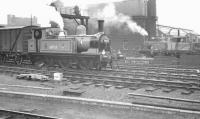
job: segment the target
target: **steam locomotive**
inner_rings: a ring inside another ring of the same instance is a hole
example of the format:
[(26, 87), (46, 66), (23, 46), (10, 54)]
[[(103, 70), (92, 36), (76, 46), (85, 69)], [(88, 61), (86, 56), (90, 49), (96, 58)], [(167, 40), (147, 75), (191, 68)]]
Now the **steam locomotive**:
[[(11, 61), (15, 62), (15, 64), (20, 65), (25, 61), (29, 61), (33, 64), (39, 66), (52, 66), (57, 65), (57, 66), (70, 68), (72, 67), (84, 69), (96, 69), (100, 70), (102, 68), (106, 68), (107, 64), (111, 64), (112, 61), (111, 56), (110, 43), (110, 39), (102, 32), (92, 35), (81, 34), (73, 35), (67, 35), (59, 36), (58, 28), (44, 27), (30, 26), (25, 27), (10, 27), (0, 28), (0, 50), (1, 64), (6, 62)], [(79, 30), (84, 33), (84, 30)]]

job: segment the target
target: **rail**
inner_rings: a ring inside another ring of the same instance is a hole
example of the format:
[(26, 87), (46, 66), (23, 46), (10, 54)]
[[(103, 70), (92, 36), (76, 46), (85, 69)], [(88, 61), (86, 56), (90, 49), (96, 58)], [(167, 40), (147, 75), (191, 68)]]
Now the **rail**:
[(5, 114), (7, 116), (6, 119), (10, 117), (15, 118), (16, 117), (20, 118), (17, 116), (20, 116), (28, 118), (43, 119), (60, 119), (62, 118), (48, 116), (36, 114), (24, 112), (16, 111), (5, 109), (0, 108), (1, 117), (2, 116)]
[(57, 96), (41, 94), (23, 93), (19, 92), (5, 91), (0, 91), (0, 96), (6, 97), (10, 97), (14, 98), (14, 97), (26, 99), (30, 99), (34, 100), (35, 99), (43, 101), (57, 101), (65, 103), (72, 103), (84, 105), (88, 105), (113, 108), (126, 109), (128, 109), (140, 111), (144, 111), (159, 112), (164, 114), (167, 113), (174, 113), (187, 114), (191, 114), (200, 115), (200, 111), (196, 111), (188, 109), (180, 109), (167, 107), (158, 106), (154, 106), (145, 104), (145, 105), (140, 104), (128, 103), (121, 102), (109, 101), (93, 99), (79, 98), (75, 97)]

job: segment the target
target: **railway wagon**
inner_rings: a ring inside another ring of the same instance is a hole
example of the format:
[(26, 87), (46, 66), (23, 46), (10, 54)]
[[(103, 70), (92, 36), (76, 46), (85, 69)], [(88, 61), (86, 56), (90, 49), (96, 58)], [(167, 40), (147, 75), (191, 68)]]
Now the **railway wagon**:
[(0, 40), (1, 44), (0, 48), (1, 54), (1, 58), (3, 63), (7, 61), (13, 61), (19, 65), (24, 61), (29, 59), (32, 64), (39, 66), (49, 66), (56, 65), (62, 67), (72, 67), (84, 69), (99, 69), (104, 68), (111, 62), (110, 49), (110, 40), (103, 32), (92, 35), (79, 34), (77, 35), (67, 35), (59, 36), (60, 33), (59, 28), (41, 27), (33, 27), (29, 27), (7, 28), (0, 29)]
[(178, 36), (179, 37), (174, 37), (166, 39), (167, 40), (149, 41), (145, 42), (144, 47), (145, 48), (141, 50), (140, 53), (144, 54), (144, 55), (153, 57), (154, 59), (152, 63), (171, 64), (185, 65), (194, 66), (199, 66), (200, 64), (199, 57), (200, 59), (200, 43), (194, 40), (191, 40), (186, 37)]
[(27, 59), (28, 57), (28, 38), (29, 40), (32, 36), (32, 28), (38, 27), (36, 26), (17, 26), (15, 27), (4, 27), (0, 28), (0, 49), (1, 63), (12, 60), (13, 61), (17, 64), (19, 64), (23, 61), (20, 59)]
[(200, 43), (191, 41), (188, 40), (187, 37), (182, 37), (178, 36), (180, 37), (174, 37), (162, 40), (154, 41), (147, 41), (144, 43), (144, 47), (141, 51), (141, 53), (148, 54), (148, 53), (152, 55), (163, 55), (167, 56), (172, 55), (170, 56), (174, 55), (179, 57), (180, 54), (199, 54), (199, 45)]

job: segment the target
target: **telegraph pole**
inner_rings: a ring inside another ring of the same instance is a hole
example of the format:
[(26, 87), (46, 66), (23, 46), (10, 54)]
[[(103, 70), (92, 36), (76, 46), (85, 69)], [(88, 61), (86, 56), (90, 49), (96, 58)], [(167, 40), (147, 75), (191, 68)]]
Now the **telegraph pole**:
[(32, 25), (32, 13), (31, 15), (31, 27)]

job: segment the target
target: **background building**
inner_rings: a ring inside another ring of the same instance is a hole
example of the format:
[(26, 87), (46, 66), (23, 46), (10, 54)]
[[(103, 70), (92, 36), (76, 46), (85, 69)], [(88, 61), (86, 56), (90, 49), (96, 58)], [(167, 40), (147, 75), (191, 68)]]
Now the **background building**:
[(7, 15), (7, 25), (10, 26), (24, 26), (37, 25), (38, 27), (39, 24), (37, 23), (37, 19), (34, 15), (31, 19), (31, 15), (30, 18), (18, 17), (17, 17), (14, 15)]

